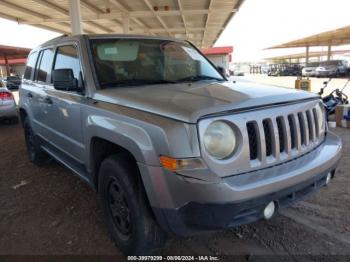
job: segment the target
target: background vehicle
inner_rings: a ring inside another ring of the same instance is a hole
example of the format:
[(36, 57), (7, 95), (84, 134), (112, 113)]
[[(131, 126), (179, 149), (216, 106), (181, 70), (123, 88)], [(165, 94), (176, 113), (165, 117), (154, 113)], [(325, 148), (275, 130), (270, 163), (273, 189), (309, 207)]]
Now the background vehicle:
[(315, 75), (318, 77), (328, 77), (343, 76), (347, 74), (348, 70), (348, 66), (347, 61), (343, 60), (332, 60), (330, 61), (326, 61), (320, 62), (319, 66), (317, 67), (315, 71)]
[(4, 83), (0, 80), (0, 120), (4, 120), (15, 121), (17, 120), (17, 109), (15, 101), (13, 96), (11, 92), (6, 88)]
[(300, 76), (302, 67), (301, 68), (300, 64), (275, 64), (270, 70), (268, 74), (270, 76)]
[(21, 78), (18, 76), (9, 76), (7, 77), (6, 78), (6, 87), (10, 90), (17, 90), (19, 87), (21, 83)]
[(269, 65), (262, 65), (261, 68), (261, 72), (264, 74), (269, 74), (270, 70), (270, 69)]
[(189, 42), (164, 37), (116, 35), (81, 35), (56, 38), (31, 51), (20, 90), (20, 112), (29, 157), (33, 163), (44, 164), (47, 154), (69, 168), (97, 191), (108, 229), (114, 241), (125, 254), (148, 254), (164, 245), (167, 233), (186, 236), (205, 231), (225, 229), (259, 220), (272, 218), (279, 208), (284, 207), (327, 184), (334, 175), (337, 164), (341, 156), (341, 140), (326, 128), (324, 109), (318, 95), (291, 89), (257, 85), (248, 82), (236, 84), (229, 81)]
[(313, 63), (308, 63), (302, 70), (302, 76), (309, 77), (314, 77), (316, 74), (316, 69), (319, 65), (319, 62), (311, 62)]

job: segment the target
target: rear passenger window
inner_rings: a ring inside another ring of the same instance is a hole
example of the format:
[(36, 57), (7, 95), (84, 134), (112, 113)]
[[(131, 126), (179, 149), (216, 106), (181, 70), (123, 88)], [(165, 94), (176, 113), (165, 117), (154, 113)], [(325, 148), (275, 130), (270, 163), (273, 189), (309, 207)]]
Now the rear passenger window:
[(24, 74), (24, 79), (26, 79), (30, 80), (31, 78), (32, 73), (35, 67), (36, 62), (38, 54), (37, 52), (30, 53), (27, 59), (27, 62)]
[(62, 46), (58, 47), (55, 62), (54, 69), (72, 69), (73, 71), (74, 77), (79, 80), (79, 76), (81, 69), (78, 53), (78, 51), (76, 47), (72, 45), (68, 45), (66, 46)]
[(41, 52), (40, 64), (37, 67), (36, 72), (36, 76), (35, 80), (42, 82), (47, 82), (50, 78), (51, 80), (51, 72), (54, 54), (53, 50), (51, 49), (47, 49), (42, 51)]

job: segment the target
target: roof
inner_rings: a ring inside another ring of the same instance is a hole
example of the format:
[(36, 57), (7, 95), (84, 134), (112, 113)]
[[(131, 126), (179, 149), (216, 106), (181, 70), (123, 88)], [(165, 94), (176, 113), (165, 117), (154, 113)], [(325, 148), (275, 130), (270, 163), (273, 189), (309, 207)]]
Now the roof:
[(350, 44), (350, 26), (345, 26), (347, 27), (344, 27), (329, 31), (321, 33), (300, 39), (289, 42), (271, 47), (270, 47), (266, 49), (287, 48), (297, 47), (316, 46), (326, 46), (330, 45), (334, 46), (341, 45), (345, 45)]
[[(293, 59), (306, 58), (306, 53), (304, 52), (302, 53), (291, 54), (285, 55), (277, 56), (265, 58), (265, 60), (276, 60)], [(309, 57), (316, 57), (327, 56), (328, 52), (326, 51), (316, 51), (314, 52), (309, 52)], [(330, 52), (333, 55), (345, 55), (350, 54), (350, 50), (335, 50)]]
[[(123, 33), (123, 18), (129, 17), (130, 21), (130, 33), (137, 34), (157, 35), (166, 36), (189, 40), (197, 46), (206, 48), (212, 46), (216, 41), (230, 20), (238, 10), (244, 0), (133, 0), (80, 0), (81, 10), (84, 32), (88, 34), (119, 33)], [(16, 21), (20, 24), (28, 24), (66, 34), (71, 33), (69, 14), (69, 0), (57, 0), (53, 1), (35, 0), (2, 0), (0, 3), (0, 17)]]
[(0, 59), (3, 59), (5, 55), (8, 58), (6, 59), (22, 58), (27, 57), (27, 56), (31, 50), (32, 49), (27, 48), (17, 47), (12, 46), (0, 45)]
[(208, 55), (214, 55), (231, 54), (233, 51), (233, 47), (231, 46), (225, 46), (223, 47), (215, 47), (204, 49), (201, 50), (203, 54)]

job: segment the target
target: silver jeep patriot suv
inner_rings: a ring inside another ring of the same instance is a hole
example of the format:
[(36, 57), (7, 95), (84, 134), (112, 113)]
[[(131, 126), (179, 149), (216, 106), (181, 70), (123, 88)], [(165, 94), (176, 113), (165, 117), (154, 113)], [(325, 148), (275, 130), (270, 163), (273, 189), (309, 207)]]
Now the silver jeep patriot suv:
[(30, 159), (37, 164), (44, 164), (48, 156), (60, 162), (86, 182), (97, 192), (107, 225), (114, 241), (124, 254), (148, 254), (162, 247), (168, 233), (184, 236), (202, 231), (219, 230), (273, 217), (280, 208), (287, 206), (325, 185), (333, 178), (341, 153), (342, 144), (339, 138), (327, 129), (324, 108), (318, 96), (311, 93), (244, 82), (238, 83), (229, 82), (191, 43), (174, 39), (160, 37), (124, 35), (80, 35), (71, 37), (65, 36), (54, 39), (33, 50), (29, 55), (23, 82), (20, 89), (19, 109)]

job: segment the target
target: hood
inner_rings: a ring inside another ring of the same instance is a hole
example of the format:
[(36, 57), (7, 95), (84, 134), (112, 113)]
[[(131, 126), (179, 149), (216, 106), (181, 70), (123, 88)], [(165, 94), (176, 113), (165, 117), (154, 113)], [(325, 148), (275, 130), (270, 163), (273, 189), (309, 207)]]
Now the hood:
[(187, 83), (176, 84), (154, 85), (127, 87), (119, 87), (107, 89), (97, 90), (93, 97), (96, 100), (117, 104), (160, 115), (189, 123), (196, 123), (198, 119), (204, 116), (233, 110), (239, 110), (279, 103), (286, 103), (304, 99), (317, 98), (316, 94), (298, 90), (257, 84), (249, 82), (235, 83), (225, 82), (223, 83), (204, 81), (189, 84)]

